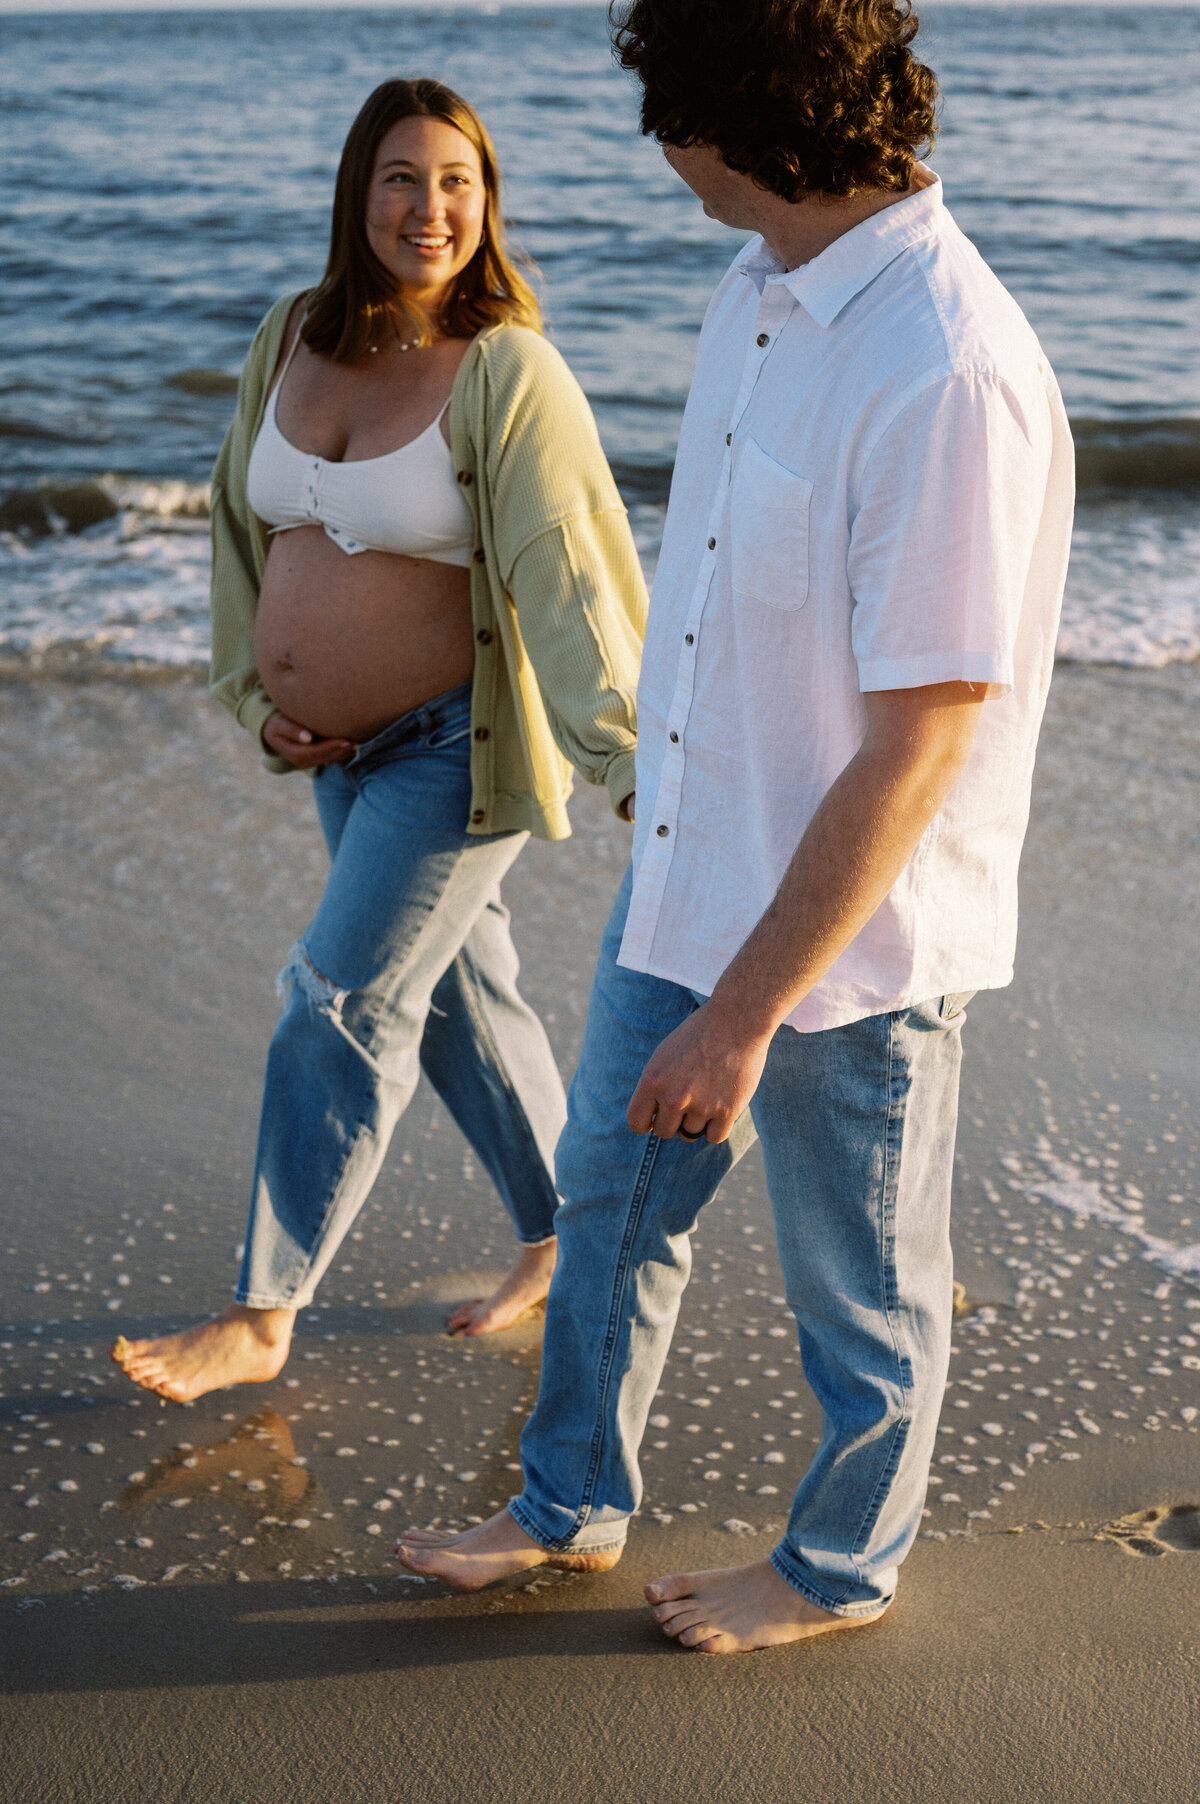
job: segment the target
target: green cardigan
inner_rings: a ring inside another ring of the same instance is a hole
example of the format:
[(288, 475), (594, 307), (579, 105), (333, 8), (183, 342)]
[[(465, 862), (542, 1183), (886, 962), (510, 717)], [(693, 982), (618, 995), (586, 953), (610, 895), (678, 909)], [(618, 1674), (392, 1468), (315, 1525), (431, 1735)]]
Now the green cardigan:
[[(590, 783), (605, 784), (616, 812), (634, 789), (635, 694), (647, 605), (644, 581), (624, 508), (604, 456), (588, 403), (560, 355), (540, 334), (527, 328), (499, 326), (479, 333), (462, 362), (450, 397), (449, 420), (453, 461), (477, 525), (471, 591), (477, 654), (473, 684), (470, 833), (526, 830), (546, 840), (567, 837), (572, 766)], [(212, 484), (212, 693), (256, 739), (274, 708), (254, 664), (255, 613), (268, 549), (267, 529), (247, 505), (247, 473), (294, 296), (275, 304), (256, 334), (242, 373), (237, 410), (216, 464)], [(282, 774), (296, 767), (268, 753), (265, 766)]]

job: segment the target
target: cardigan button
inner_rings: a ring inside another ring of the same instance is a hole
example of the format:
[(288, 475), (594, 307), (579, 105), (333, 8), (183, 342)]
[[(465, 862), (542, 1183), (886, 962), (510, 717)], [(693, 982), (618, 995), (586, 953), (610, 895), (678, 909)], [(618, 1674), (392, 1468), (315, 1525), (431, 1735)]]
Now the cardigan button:
[(484, 809), (477, 809), (472, 812), (471, 818), (472, 824), (478, 824), (482, 823), (485, 817)]
[(473, 560), (476, 564), (483, 565), (486, 561), (486, 554), (483, 548), (481, 547), (475, 550), (473, 554)]
[(483, 645), (487, 645), (491, 643), (493, 639), (493, 633), (488, 629), (482, 628), (477, 631), (476, 636), (478, 642)]
[(471, 484), (472, 480), (472, 473), (468, 470), (460, 470), (457, 474), (457, 480), (460, 485), (467, 486)]
[(489, 737), (489, 728), (481, 726), (475, 729), (474, 734), (475, 741), (485, 742)]

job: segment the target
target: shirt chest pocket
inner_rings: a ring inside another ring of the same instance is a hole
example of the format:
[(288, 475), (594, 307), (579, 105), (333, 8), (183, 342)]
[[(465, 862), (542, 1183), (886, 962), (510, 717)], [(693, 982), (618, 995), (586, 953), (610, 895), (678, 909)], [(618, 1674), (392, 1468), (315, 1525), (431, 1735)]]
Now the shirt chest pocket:
[(754, 439), (748, 439), (738, 448), (731, 481), (729, 522), (733, 594), (749, 597), (769, 607), (786, 611), (802, 608), (809, 595), (810, 517), (813, 484), (768, 455)]

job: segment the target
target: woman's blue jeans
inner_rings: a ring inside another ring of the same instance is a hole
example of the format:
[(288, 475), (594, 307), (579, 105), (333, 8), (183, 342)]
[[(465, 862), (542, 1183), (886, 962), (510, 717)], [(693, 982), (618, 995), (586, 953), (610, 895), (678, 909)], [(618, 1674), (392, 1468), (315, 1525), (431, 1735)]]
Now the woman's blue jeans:
[(919, 1525), (948, 1364), (952, 1302), (949, 1216), (964, 997), (950, 996), (819, 1033), (778, 1030), (750, 1111), (723, 1145), (633, 1134), (624, 1111), (650, 1055), (699, 1003), (688, 989), (617, 965), (630, 884), (627, 877), (606, 930), (557, 1162), (559, 1255), (548, 1303), (538, 1403), (521, 1439), (526, 1488), (509, 1507), (522, 1529), (548, 1550), (619, 1548), (643, 1494), (637, 1454), (661, 1376), (691, 1264), (691, 1237), (700, 1210), (756, 1135), (761, 1139), (787, 1299), (796, 1321), (805, 1374), (822, 1411), (822, 1439), (796, 1491), (786, 1532), (770, 1557), (779, 1575), (819, 1607), (843, 1616), (871, 1615), (891, 1600), (899, 1568)]
[(518, 963), (499, 886), (528, 835), (468, 836), (471, 684), (466, 684), (406, 714), (342, 764), (322, 768), (313, 787), (333, 866), (317, 912), (280, 976), (283, 1012), (269, 1051), (249, 1226), (236, 1300), (257, 1308), (305, 1306), (372, 1188), (396, 1126), (423, 1069), (498, 1189), (523, 1244), (543, 1243), (555, 1233), (554, 1147), (566, 1115), (562, 1083), (543, 1027), (517, 990)]

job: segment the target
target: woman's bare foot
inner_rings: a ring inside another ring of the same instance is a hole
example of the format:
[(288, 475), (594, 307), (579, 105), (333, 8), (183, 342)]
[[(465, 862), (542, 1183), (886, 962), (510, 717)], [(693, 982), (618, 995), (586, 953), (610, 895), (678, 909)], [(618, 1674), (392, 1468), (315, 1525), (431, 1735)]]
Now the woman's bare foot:
[(110, 1350), (110, 1356), (134, 1383), (172, 1401), (189, 1401), (219, 1387), (241, 1383), (270, 1381), (286, 1363), (296, 1311), (289, 1309), (256, 1309), (234, 1303), (214, 1319), (179, 1334), (158, 1339), (130, 1342), (121, 1337)]
[(556, 1258), (556, 1239), (538, 1245), (525, 1247), (513, 1268), (497, 1290), (485, 1299), (476, 1299), (457, 1308), (448, 1318), (447, 1326), (453, 1336), (466, 1337), (498, 1332), (511, 1326), (519, 1317), (544, 1300), (548, 1292)]
[(814, 1606), (782, 1578), (766, 1560), (738, 1568), (708, 1571), (659, 1579), (645, 1586), (645, 1595), (661, 1628), (684, 1646), (708, 1654), (724, 1654), (776, 1646), (830, 1631), (878, 1621), (888, 1606), (869, 1617), (841, 1617)]
[(461, 1533), (427, 1530), (408, 1530), (396, 1541), (395, 1552), (400, 1564), (417, 1575), (438, 1578), (457, 1590), (474, 1591), (528, 1569), (546, 1565), (555, 1570), (598, 1572), (610, 1570), (620, 1559), (621, 1549), (590, 1553), (548, 1552), (524, 1533), (506, 1508), (480, 1525)]

